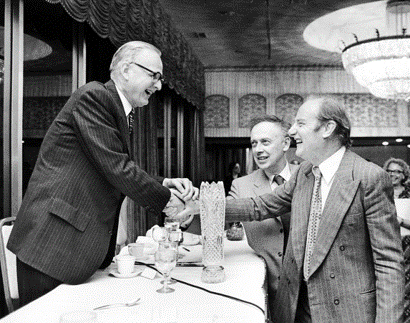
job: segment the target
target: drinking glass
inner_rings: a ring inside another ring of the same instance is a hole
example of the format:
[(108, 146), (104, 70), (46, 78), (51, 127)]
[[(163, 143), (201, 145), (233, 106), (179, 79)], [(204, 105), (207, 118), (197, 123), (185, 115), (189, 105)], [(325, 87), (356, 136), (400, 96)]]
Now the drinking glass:
[(177, 252), (174, 243), (166, 242), (160, 242), (158, 249), (155, 254), (155, 263), (156, 267), (162, 274), (164, 278), (164, 282), (163, 287), (157, 290), (157, 292), (162, 293), (170, 293), (176, 291), (168, 286), (170, 277), (171, 270), (176, 267)]

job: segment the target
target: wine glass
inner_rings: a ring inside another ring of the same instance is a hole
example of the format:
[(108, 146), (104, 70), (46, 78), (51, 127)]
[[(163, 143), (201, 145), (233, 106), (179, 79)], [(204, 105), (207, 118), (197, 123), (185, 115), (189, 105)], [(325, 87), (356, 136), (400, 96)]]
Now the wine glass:
[(155, 263), (156, 267), (162, 274), (164, 278), (164, 282), (163, 287), (157, 290), (157, 292), (162, 293), (170, 293), (176, 291), (168, 286), (170, 277), (171, 270), (176, 267), (177, 251), (174, 243), (168, 242), (160, 242), (158, 249), (155, 254)]

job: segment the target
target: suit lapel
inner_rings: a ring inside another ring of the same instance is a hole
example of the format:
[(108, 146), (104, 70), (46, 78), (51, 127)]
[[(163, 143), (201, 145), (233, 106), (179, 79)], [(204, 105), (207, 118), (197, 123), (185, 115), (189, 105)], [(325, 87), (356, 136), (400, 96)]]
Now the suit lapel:
[(300, 177), (301, 182), (299, 185), (304, 188), (299, 193), (294, 202), (292, 200), (291, 232), (293, 251), (298, 268), (301, 269), (303, 265), (303, 261), (304, 257), (308, 223), (310, 210), (311, 200), (313, 192), (314, 182), (314, 176), (312, 172), (312, 166), (310, 163), (305, 170), (300, 170), (306, 174)]
[(266, 175), (263, 170), (259, 169), (255, 172), (255, 179), (253, 185), (253, 189), (256, 197), (257, 196), (261, 195), (272, 192), (268, 177)]
[(319, 226), (317, 239), (313, 253), (310, 269), (311, 276), (324, 260), (330, 249), (339, 230), (343, 220), (351, 204), (359, 186), (360, 181), (354, 181), (353, 176), (354, 155), (349, 151), (347, 150), (335, 175), (334, 181), (329, 192), (321, 218)]
[(114, 83), (112, 80), (111, 80), (104, 84), (110, 93), (116, 104), (115, 108), (117, 109), (120, 116), (119, 121), (119, 129), (123, 138), (125, 138), (125, 141), (128, 151), (131, 157), (131, 143), (129, 134), (129, 130), (124, 108)]

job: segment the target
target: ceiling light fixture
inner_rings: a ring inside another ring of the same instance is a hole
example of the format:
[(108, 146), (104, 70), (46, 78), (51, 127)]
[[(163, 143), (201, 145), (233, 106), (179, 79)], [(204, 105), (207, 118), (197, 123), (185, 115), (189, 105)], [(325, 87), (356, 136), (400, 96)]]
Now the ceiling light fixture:
[(343, 65), (347, 72), (352, 74), (359, 83), (370, 91), (375, 96), (386, 99), (401, 100), (410, 100), (410, 0), (387, 0), (367, 3), (350, 7), (331, 13), (316, 20), (307, 27), (304, 33), (305, 40), (313, 46), (330, 51), (341, 52)]

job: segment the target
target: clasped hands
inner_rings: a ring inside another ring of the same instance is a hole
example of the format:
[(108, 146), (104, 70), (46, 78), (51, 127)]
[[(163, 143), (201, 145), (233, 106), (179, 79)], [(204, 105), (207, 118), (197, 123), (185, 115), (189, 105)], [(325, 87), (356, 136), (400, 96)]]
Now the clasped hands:
[(182, 228), (189, 226), (192, 221), (195, 214), (199, 214), (199, 189), (193, 186), (191, 180), (184, 178), (179, 178), (169, 179), (165, 178), (163, 184), (163, 185), (169, 188), (171, 192), (171, 196), (169, 201), (163, 210), (166, 216), (171, 218), (179, 222)]

